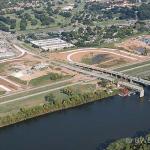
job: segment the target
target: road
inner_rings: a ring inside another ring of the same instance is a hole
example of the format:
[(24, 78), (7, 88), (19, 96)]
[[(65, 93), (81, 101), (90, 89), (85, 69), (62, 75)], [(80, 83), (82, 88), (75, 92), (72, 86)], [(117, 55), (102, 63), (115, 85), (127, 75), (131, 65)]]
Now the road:
[(56, 86), (60, 86), (65, 84), (69, 84), (68, 83), (73, 81), (73, 78), (69, 79), (65, 79), (67, 80), (60, 81), (53, 83), (49, 84), (34, 88), (30, 88), (26, 90), (22, 91), (20, 91), (13, 93), (2, 96), (0, 96), (0, 102), (3, 101), (11, 100), (12, 99), (21, 97), (25, 95), (37, 93), (48, 89)]
[[(81, 65), (85, 66), (83, 65), (85, 64), (79, 64), (78, 62), (79, 66), (75, 65), (77, 66), (73, 66), (60, 63), (56, 62), (56, 64), (71, 70), (75, 70), (73, 71), (79, 72), (83, 74), (91, 75), (91, 76), (99, 78), (108, 80), (109, 81), (114, 82), (116, 80), (112, 75), (111, 77), (108, 73), (107, 75), (107, 72), (105, 73), (94, 70), (96, 71), (93, 70), (95, 69), (91, 70), (88, 71), (84, 69), (79, 67), (80, 65), (83, 66)], [(118, 84), (121, 85), (128, 87), (132, 89), (137, 90), (140, 92), (140, 97), (143, 97), (144, 96), (144, 92), (143, 88), (138, 85), (137, 85), (133, 83), (121, 81), (119, 81)], [(139, 82), (141, 82), (145, 83), (145, 80), (140, 79)], [(87, 66), (87, 68), (92, 69), (91, 66), (88, 65), (84, 65)], [(147, 80), (147, 84), (150, 84), (148, 81)]]
[(0, 63), (3, 63), (11, 61), (17, 60), (22, 57), (28, 52), (22, 49), (16, 45), (14, 43), (13, 47), (17, 49), (17, 50), (21, 52), (22, 53), (18, 56), (11, 58), (0, 60)]
[(17, 87), (22, 87), (18, 84), (17, 84), (14, 82), (2, 76), (0, 76), (0, 80), (1, 79)]
[(150, 64), (147, 64), (143, 65), (135, 67), (121, 71), (119, 72), (126, 72), (131, 71), (137, 69), (139, 69), (145, 67), (150, 66)]
[(70, 62), (72, 62), (74, 61), (70, 58), (74, 55), (80, 53), (94, 52), (98, 52), (107, 53), (119, 56), (121, 57), (130, 59), (136, 61), (134, 60), (138, 60), (138, 59), (132, 56), (127, 56), (127, 54), (125, 55), (121, 54), (122, 52), (121, 50), (121, 53), (117, 53), (111, 50), (107, 51), (109, 50), (96, 49), (98, 50), (93, 49), (89, 49), (89, 50), (86, 49), (81, 51), (76, 51), (72, 53), (67, 56), (67, 60)]
[(2, 102), (0, 102), (0, 106), (1, 105), (7, 104), (12, 102), (24, 100), (29, 98), (43, 94), (44, 94), (54, 91), (64, 88), (71, 86), (72, 86), (83, 83), (83, 81), (79, 81), (79, 82), (67, 84), (68, 85), (61, 86), (56, 88), (48, 89), (50, 90), (45, 90), (41, 92), (36, 93), (25, 96), (24, 96), (10, 100)]
[[(31, 97), (36, 96), (47, 93), (53, 91), (70, 86), (76, 85), (81, 83), (84, 81), (80, 81), (76, 83), (67, 83), (68, 82), (72, 81), (74, 79), (68, 79), (66, 80), (57, 82), (47, 85), (46, 85), (39, 87), (31, 89), (25, 90), (27, 91), (21, 91), (16, 93), (8, 94), (10, 95), (5, 95), (0, 97), (0, 105), (6, 104), (12, 102), (23, 100), (27, 99)], [(96, 76), (98, 78), (104, 78), (111, 81), (111, 80), (115, 80), (111, 77), (103, 74), (98, 73), (98, 74), (95, 72), (91, 72), (84, 70), (83, 70), (79, 68), (75, 68), (69, 65), (69, 68), (67, 69), (71, 69), (75, 71), (80, 72), (87, 75), (87, 74), (92, 76)], [(15, 46), (16, 48), (22, 52), (22, 54), (29, 53), (31, 53), (21, 48), (16, 45)], [(69, 60), (67, 61), (72, 61), (71, 58), (72, 55), (76, 53), (78, 53), (79, 52), (75, 52), (70, 54), (69, 54), (67, 58)], [(110, 53), (114, 53), (112, 49), (110, 52)], [(105, 50), (101, 50), (104, 52), (109, 51)], [(64, 84), (66, 83), (66, 85), (58, 85), (60, 84)], [(131, 56), (125, 56), (123, 57), (128, 57), (128, 58)], [(133, 59), (132, 55), (131, 58)], [(87, 49), (83, 50), (84, 51)], [(98, 51), (97, 49), (96, 51)], [(119, 53), (118, 55), (120, 55)], [(63, 65), (62, 67), (64, 67)], [(58, 87), (55, 87), (56, 86)]]
[(38, 56), (36, 54), (32, 53), (25, 49), (18, 46), (19, 45), (13, 44), (13, 47), (21, 53), (19, 56), (14, 57), (6, 59), (0, 60), (0, 63), (3, 63), (17, 60), (24, 56), (25, 54), (29, 54), (34, 56)]

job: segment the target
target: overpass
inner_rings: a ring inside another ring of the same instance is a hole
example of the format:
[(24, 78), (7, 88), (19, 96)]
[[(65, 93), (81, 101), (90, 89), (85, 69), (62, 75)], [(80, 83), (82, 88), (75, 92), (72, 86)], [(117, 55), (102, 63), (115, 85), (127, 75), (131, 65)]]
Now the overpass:
[[(97, 71), (96, 69), (92, 69), (93, 67), (91, 69), (91, 66), (87, 67), (88, 65), (81, 64), (83, 65), (82, 67), (80, 63), (78, 64), (79, 63), (74, 64), (74, 63), (70, 65), (62, 63), (56, 62), (52, 62), (55, 64), (68, 69), (71, 70), (87, 75), (89, 75), (95, 77), (99, 79), (103, 79), (113, 82), (117, 81), (116, 80), (116, 78), (115, 78), (104, 71)], [(127, 88), (133, 89), (139, 92), (140, 93), (140, 97), (144, 97), (144, 91), (143, 87), (140, 86), (136, 84), (134, 84), (131, 82), (129, 82), (119, 81), (118, 84), (124, 86), (129, 87)]]
[(143, 87), (133, 84), (129, 83), (130, 82), (125, 82), (119, 81), (118, 84), (121, 85), (126, 86), (124, 87), (129, 87), (131, 89), (137, 90), (140, 94), (140, 98), (143, 97), (144, 97), (144, 91)]
[(116, 76), (114, 77), (123, 79), (128, 80), (130, 80), (128, 81), (133, 82), (144, 85), (148, 85), (148, 86), (150, 85), (150, 81), (146, 80), (136, 77), (135, 77), (128, 75), (124, 74), (124, 73), (111, 70), (97, 67), (84, 64), (75, 62), (69, 62), (71, 65), (76, 66), (81, 68), (86, 69), (93, 71), (99, 72), (100, 73), (104, 73), (111, 76)]

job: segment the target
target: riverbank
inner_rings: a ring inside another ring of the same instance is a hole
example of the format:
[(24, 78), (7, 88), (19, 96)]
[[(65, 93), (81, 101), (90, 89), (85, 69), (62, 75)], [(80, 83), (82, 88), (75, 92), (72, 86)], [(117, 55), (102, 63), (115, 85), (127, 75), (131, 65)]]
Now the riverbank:
[(7, 126), (15, 124), (21, 122), (37, 117), (50, 113), (51, 113), (64, 110), (69, 109), (80, 106), (86, 104), (94, 102), (100, 100), (104, 100), (104, 98), (110, 97), (115, 95), (119, 93), (119, 90), (117, 89), (113, 89), (111, 93), (109, 93), (105, 90), (101, 91), (102, 90), (97, 90), (93, 92), (90, 92), (81, 94), (74, 94), (68, 98), (61, 101), (54, 102), (50, 102), (32, 107), (28, 108), (20, 108), (20, 110), (18, 112), (10, 114), (6, 116), (0, 117), (0, 126), (1, 128)]
[(103, 147), (119, 139), (130, 137), (135, 137), (143, 135), (146, 131), (146, 134), (150, 133), (150, 121), (149, 117), (150, 111), (150, 91), (150, 87), (145, 87), (145, 96), (143, 101), (140, 101), (138, 94), (133, 95), (125, 97), (115, 96), (106, 98), (106, 99), (83, 105), (75, 108), (57, 112), (45, 115), (20, 123), (11, 126), (5, 127), (0, 129), (1, 150), (8, 150), (12, 149), (17, 150), (39, 150), (43, 149), (62, 150), (102, 150), (107, 149)]
[(111, 143), (106, 149), (107, 150), (124, 150), (122, 149), (127, 150), (141, 150), (139, 149), (143, 150), (141, 149), (145, 150), (149, 150), (150, 148), (150, 134), (146, 134), (148, 135), (142, 136), (143, 135), (136, 137), (132, 138), (128, 138), (120, 139), (116, 141)]

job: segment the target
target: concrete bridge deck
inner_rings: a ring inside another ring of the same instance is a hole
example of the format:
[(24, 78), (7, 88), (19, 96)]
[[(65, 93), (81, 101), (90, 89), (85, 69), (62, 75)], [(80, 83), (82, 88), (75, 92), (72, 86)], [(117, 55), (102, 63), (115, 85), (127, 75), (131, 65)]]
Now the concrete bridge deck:
[(102, 72), (106, 74), (108, 74), (112, 76), (116, 76), (117, 77), (126, 79), (136, 83), (138, 83), (146, 85), (150, 85), (150, 81), (139, 78), (124, 74), (121, 72), (119, 72), (107, 69), (97, 67), (84, 64), (80, 63), (72, 62), (69, 63), (72, 65), (77, 66), (82, 68), (86, 68), (92, 70)]
[[(114, 82), (116, 81), (116, 77), (115, 79), (113, 76), (111, 76), (108, 74), (101, 72), (99, 73), (95, 71), (91, 71), (85, 70), (81, 68), (78, 66), (74, 66), (61, 63), (55, 62), (55, 64), (68, 69), (84, 74), (88, 75), (102, 79), (108, 80), (109, 81)], [(119, 81), (118, 84), (124, 86), (128, 87), (128, 88), (136, 90), (140, 93), (140, 97), (144, 97), (144, 91), (143, 87), (140, 86), (129, 82)]]

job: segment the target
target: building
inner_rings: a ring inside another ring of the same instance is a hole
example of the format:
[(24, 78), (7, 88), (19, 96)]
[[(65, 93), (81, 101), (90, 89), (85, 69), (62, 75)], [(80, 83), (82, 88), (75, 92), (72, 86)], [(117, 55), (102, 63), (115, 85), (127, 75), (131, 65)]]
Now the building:
[(69, 11), (73, 10), (74, 6), (74, 4), (71, 4), (62, 8), (63, 11)]
[(62, 40), (59, 38), (51, 38), (53, 39), (47, 39), (41, 40), (31, 41), (31, 43), (34, 44), (32, 45), (42, 49), (44, 51), (50, 51), (61, 50), (65, 48), (73, 47), (75, 45), (65, 42), (67, 41)]

